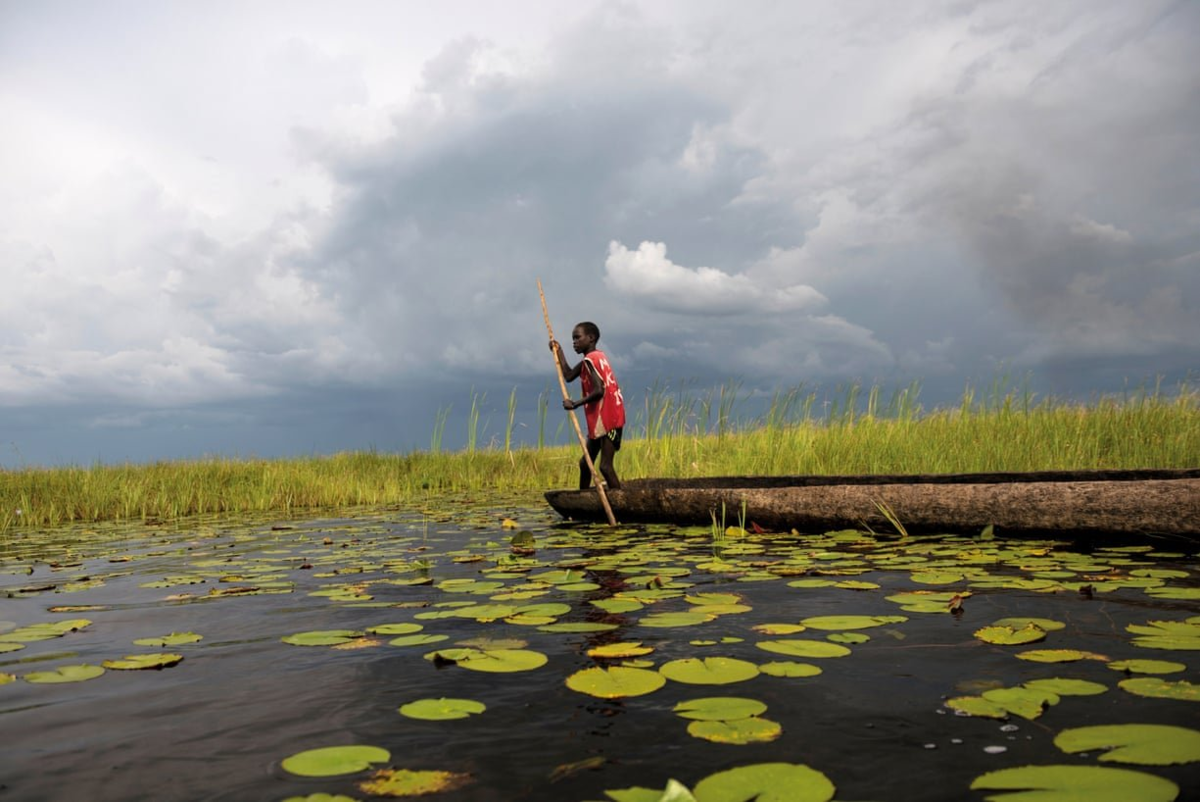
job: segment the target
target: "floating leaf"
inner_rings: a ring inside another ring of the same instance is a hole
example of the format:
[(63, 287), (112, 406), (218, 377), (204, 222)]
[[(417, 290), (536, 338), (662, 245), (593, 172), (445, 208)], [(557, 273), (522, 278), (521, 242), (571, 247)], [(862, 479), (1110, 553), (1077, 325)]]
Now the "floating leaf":
[(740, 605), (742, 600), (739, 595), (730, 593), (705, 592), (686, 595), (683, 599), (690, 604), (707, 606), (716, 605)]
[(1186, 621), (1152, 621), (1145, 625), (1129, 625), (1125, 629), (1137, 635), (1132, 642), (1136, 645), (1147, 648), (1174, 650), (1200, 650), (1200, 626)]
[(496, 649), (477, 652), (457, 661), (458, 665), (469, 670), (493, 673), (509, 673), (533, 670), (545, 664), (548, 659), (545, 654), (531, 650), (515, 649)]
[(738, 659), (722, 657), (707, 657), (705, 658), (688, 658), (671, 661), (658, 668), (661, 674), (671, 680), (688, 684), (715, 685), (729, 684), (751, 679), (759, 674), (759, 668), (753, 663)]
[(1066, 624), (1051, 619), (1030, 617), (1008, 617), (993, 622), (992, 626), (1003, 626), (1010, 627), (1014, 629), (1021, 629), (1031, 625), (1037, 627), (1046, 632), (1057, 631), (1065, 628)]
[(769, 652), (799, 657), (814, 658), (832, 658), (845, 656), (851, 654), (851, 650), (841, 645), (828, 642), (805, 639), (782, 639), (763, 641), (754, 644), (759, 648)]
[(1107, 667), (1114, 670), (1132, 673), (1157, 674), (1177, 673), (1186, 670), (1186, 664), (1169, 661), (1142, 659), (1127, 659), (1108, 663)]
[(701, 780), (695, 787), (693, 792), (697, 802), (829, 802), (837, 790), (825, 775), (804, 765), (784, 763), (761, 763), (731, 769), (715, 773)]
[(835, 643), (846, 644), (860, 644), (870, 641), (871, 637), (863, 633), (855, 632), (843, 632), (841, 633), (832, 633), (827, 636), (827, 640)]
[(802, 619), (800, 623), (805, 626), (815, 629), (832, 631), (839, 630), (853, 630), (869, 628), (909, 621), (907, 616), (879, 616), (857, 615), (832, 615), (828, 616), (819, 616)]
[(767, 675), (777, 677), (809, 677), (818, 675), (822, 673), (822, 669), (814, 665), (790, 661), (776, 661), (759, 665), (760, 672)]
[(1045, 631), (1031, 624), (1021, 629), (1016, 629), (1006, 626), (988, 626), (975, 631), (974, 636), (987, 643), (1003, 645), (1010, 645), (1030, 643), (1043, 640), (1046, 636)]
[(26, 674), (22, 677), (26, 682), (47, 684), (56, 683), (63, 683), (83, 681), (101, 676), (105, 671), (104, 667), (93, 665), (81, 664), (75, 665), (62, 666), (52, 671), (32, 672)]
[(1144, 677), (1123, 680), (1118, 683), (1119, 687), (1133, 694), (1146, 697), (1174, 699), (1188, 701), (1200, 701), (1200, 685), (1194, 685), (1184, 680), (1169, 682), (1157, 677)]
[(578, 671), (566, 678), (566, 685), (573, 690), (593, 696), (607, 699), (639, 696), (654, 692), (664, 686), (667, 679), (659, 672), (638, 668), (617, 666), (609, 668), (594, 667)]
[(424, 629), (423, 625), (410, 622), (404, 622), (400, 623), (383, 624), (366, 628), (367, 633), (384, 636), (394, 636), (405, 635), (419, 632)]
[(1101, 694), (1107, 692), (1108, 687), (1103, 684), (1084, 680), (1064, 678), (1046, 678), (1033, 680), (1023, 683), (1023, 687), (1034, 690), (1045, 691), (1058, 696), (1087, 696)]
[(587, 650), (587, 655), (595, 658), (620, 658), (641, 656), (652, 653), (655, 649), (643, 645), (639, 640), (635, 642), (617, 642), (591, 648)]
[(961, 713), (976, 717), (981, 717), (997, 719), (1008, 719), (1008, 710), (1003, 706), (988, 700), (980, 696), (965, 696), (948, 699), (945, 703), (946, 706)]
[(299, 646), (330, 646), (345, 643), (356, 638), (362, 637), (364, 632), (355, 630), (317, 630), (303, 632), (285, 636), (280, 639), (286, 643)]
[(706, 697), (678, 703), (672, 710), (678, 715), (687, 719), (726, 721), (757, 716), (766, 711), (767, 705), (757, 700), (738, 697)]
[(797, 634), (806, 630), (805, 626), (797, 624), (773, 623), (754, 625), (752, 629), (765, 635), (770, 635), (775, 636)]
[(544, 625), (538, 627), (538, 631), (554, 633), (591, 633), (609, 631), (618, 628), (617, 624), (597, 622), (564, 622)]
[(639, 620), (638, 624), (645, 627), (662, 628), (668, 628), (690, 626), (701, 624), (714, 620), (715, 616), (707, 614), (694, 612), (669, 612), (667, 613), (652, 613)]
[(630, 599), (623, 599), (609, 598), (611, 599), (593, 600), (588, 603), (608, 613), (617, 614), (636, 611), (643, 609), (644, 605), (640, 602)]
[(1040, 716), (1046, 706), (1058, 704), (1059, 697), (1051, 692), (1035, 688), (1020, 687), (1018, 688), (1002, 688), (986, 691), (981, 695), (985, 700), (999, 706), (1012, 713), (1032, 721)]
[(976, 777), (969, 788), (973, 790), (992, 790), (1017, 792), (987, 796), (995, 802), (1069, 802), (1076, 799), (1091, 802), (1170, 802), (1178, 796), (1179, 788), (1172, 782), (1148, 773), (1104, 767), (1061, 765), (1028, 766), (998, 770)]
[(751, 717), (732, 720), (700, 720), (691, 722), (687, 727), (688, 735), (717, 743), (742, 745), (752, 743), (773, 741), (779, 737), (782, 732), (782, 726), (776, 722), (756, 717)]
[(368, 779), (358, 783), (359, 789), (368, 794), (376, 796), (400, 797), (419, 796), (457, 789), (471, 782), (471, 774), (431, 770), (415, 771), (404, 769), (380, 769)]
[(16, 676), (10, 673), (0, 672), (0, 685), (3, 685), (14, 682), (16, 680)]
[(426, 645), (447, 640), (449, 636), (442, 634), (436, 634), (422, 633), (397, 637), (389, 641), (389, 645), (402, 647), (420, 645)]
[(663, 790), (653, 789), (637, 786), (629, 788), (604, 791), (606, 795), (615, 802), (696, 802), (695, 798), (687, 787), (672, 778)]
[(486, 710), (486, 706), (482, 703), (474, 700), (442, 697), (437, 699), (423, 699), (414, 701), (401, 706), (398, 712), (407, 717), (416, 719), (429, 720), (449, 720), (466, 718), (474, 714), (480, 714)]
[(197, 642), (202, 640), (202, 636), (198, 634), (190, 632), (178, 633), (173, 632), (166, 636), (152, 637), (133, 640), (134, 644), (144, 646), (164, 647), (182, 645)]
[(102, 667), (119, 670), (133, 670), (160, 669), (176, 665), (184, 659), (182, 655), (170, 653), (157, 653), (155, 654), (146, 654), (130, 655), (118, 660), (108, 660), (102, 661)]
[(354, 773), (365, 770), (373, 764), (388, 762), (391, 757), (390, 752), (379, 747), (360, 745), (326, 747), (304, 751), (293, 755), (283, 760), (281, 764), (282, 768), (292, 774), (308, 777), (327, 777)]
[(1045, 649), (1041, 650), (1033, 650), (1017, 653), (1016, 657), (1029, 661), (1047, 663), (1072, 662), (1083, 660), (1098, 660), (1107, 662), (1109, 658), (1103, 655), (1086, 651), (1070, 649)]
[(1064, 730), (1055, 737), (1054, 744), (1068, 754), (1097, 750), (1109, 750), (1098, 759), (1103, 762), (1115, 762), (1145, 765), (1167, 765), (1200, 761), (1200, 731), (1176, 726), (1151, 724), (1123, 724), (1121, 725), (1093, 726)]

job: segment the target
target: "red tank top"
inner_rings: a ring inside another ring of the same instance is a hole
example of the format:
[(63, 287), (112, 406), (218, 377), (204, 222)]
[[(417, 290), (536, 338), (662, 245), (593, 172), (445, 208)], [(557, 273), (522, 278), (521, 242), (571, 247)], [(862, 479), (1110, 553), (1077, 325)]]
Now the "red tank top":
[[(607, 432), (624, 426), (626, 421), (625, 410), (622, 394), (611, 366), (604, 353), (597, 349), (583, 356), (595, 369), (604, 387), (604, 395), (599, 401), (587, 404), (584, 408), (588, 431), (588, 437), (594, 439), (604, 436)], [(585, 369), (580, 372), (582, 392), (585, 397), (594, 391), (591, 372)]]

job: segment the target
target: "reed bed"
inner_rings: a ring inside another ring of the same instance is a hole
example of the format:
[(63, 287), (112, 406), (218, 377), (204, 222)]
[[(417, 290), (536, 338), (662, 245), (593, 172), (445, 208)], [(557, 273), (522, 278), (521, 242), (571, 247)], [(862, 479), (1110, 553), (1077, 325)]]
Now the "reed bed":
[[(652, 387), (629, 425), (616, 467), (623, 478), (734, 475), (921, 473), (1126, 468), (1194, 468), (1200, 463), (1200, 395), (1185, 386), (1169, 396), (1156, 390), (1081, 404), (1044, 399), (1035, 403), (1030, 393), (992, 390), (981, 397), (968, 387), (957, 407), (923, 410), (917, 400), (919, 389), (915, 384), (884, 396), (880, 388), (847, 387), (835, 401), (818, 403), (819, 395), (799, 387), (774, 394), (762, 415), (738, 420), (740, 386), (729, 384), (703, 395)], [(576, 485), (578, 445), (512, 446), (513, 394), (508, 401), (509, 430), (500, 445), (478, 448), (475, 436), (464, 451), (399, 454), (360, 452), (291, 459), (215, 459), (0, 471), (0, 530), (106, 520), (164, 521), (205, 514), (276, 511), (286, 515), (313, 509), (426, 503), (441, 492), (496, 491), (536, 494), (548, 488)], [(434, 422), (438, 442), (445, 418)]]

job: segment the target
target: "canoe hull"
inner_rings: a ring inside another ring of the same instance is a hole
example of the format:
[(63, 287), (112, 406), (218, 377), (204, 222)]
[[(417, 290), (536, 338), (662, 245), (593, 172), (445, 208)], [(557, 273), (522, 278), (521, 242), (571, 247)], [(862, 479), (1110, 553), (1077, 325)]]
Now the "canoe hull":
[[(847, 528), (895, 531), (879, 507), (889, 508), (907, 531), (973, 534), (991, 524), (998, 534), (1074, 535), (1079, 533), (1200, 535), (1200, 470), (1176, 471), (1123, 471), (840, 477), (712, 477), (688, 480), (632, 480), (607, 495), (619, 522), (670, 522), (682, 524), (711, 524), (714, 516), (728, 526), (743, 521), (774, 531), (818, 532)], [(603, 520), (605, 516), (595, 489), (583, 491), (549, 491), (545, 498), (564, 517), (580, 520)]]

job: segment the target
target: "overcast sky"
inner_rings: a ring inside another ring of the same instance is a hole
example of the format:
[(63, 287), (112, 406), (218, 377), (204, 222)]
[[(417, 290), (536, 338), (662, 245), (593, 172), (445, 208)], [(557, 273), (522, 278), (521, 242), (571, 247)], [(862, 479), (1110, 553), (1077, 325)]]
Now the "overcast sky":
[(1163, 379), (1170, 389), (1200, 369), (1200, 4), (1191, 0), (812, 1), (492, 2), (0, 0), (0, 466), (109, 463), (211, 455), (266, 456), (429, 449), (440, 410), (447, 410), (444, 447), (463, 444), (472, 397), (480, 401), (479, 442), (503, 436), (509, 395), (516, 388), (518, 437), (532, 438), (538, 394), (551, 395), (548, 436), (564, 421), (535, 282), (542, 280), (557, 338), (567, 343), (574, 322), (592, 319), (635, 411), (655, 384), (699, 390), (735, 381), (746, 396), (799, 385), (829, 393), (849, 381), (891, 389), (919, 380), (923, 405), (955, 404), (966, 388), (1009, 375), (1042, 395), (1086, 399)]

